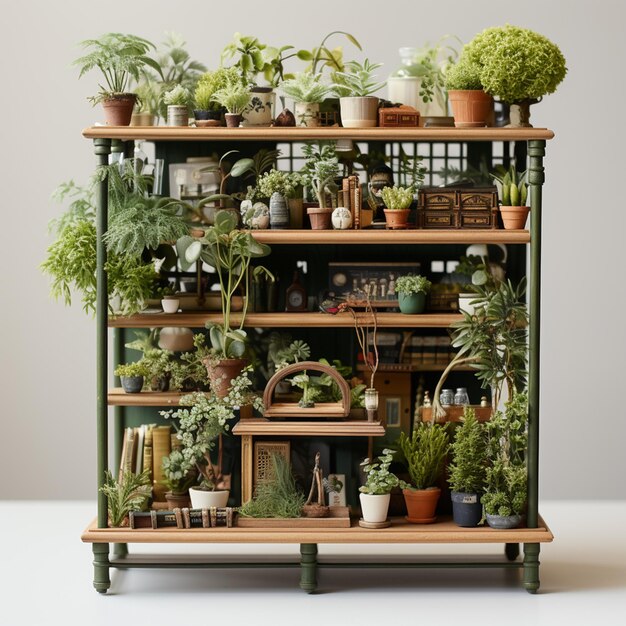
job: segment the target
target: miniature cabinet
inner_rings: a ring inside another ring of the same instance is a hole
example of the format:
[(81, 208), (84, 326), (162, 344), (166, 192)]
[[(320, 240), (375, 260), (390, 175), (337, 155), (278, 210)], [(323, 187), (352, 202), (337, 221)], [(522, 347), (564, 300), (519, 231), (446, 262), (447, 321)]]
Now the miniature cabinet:
[[(360, 543), (365, 556), (368, 543), (479, 543), (504, 545), (503, 562), (472, 560), (477, 567), (517, 567), (523, 570), (523, 585), (530, 593), (539, 589), (538, 558), (540, 543), (552, 541), (552, 534), (538, 513), (539, 349), (541, 212), (545, 143), (554, 136), (548, 129), (528, 128), (515, 129), (393, 128), (357, 129), (329, 128), (247, 128), (91, 127), (82, 134), (93, 142), (98, 165), (107, 165), (111, 151), (124, 151), (136, 140), (155, 142), (157, 154), (200, 156), (237, 147), (254, 150), (312, 140), (349, 139), (380, 147), (391, 142), (421, 143), (448, 151), (460, 145), (462, 159), (473, 153), (478, 143), (489, 145), (525, 146), (529, 159), (531, 231), (505, 231), (489, 227), (481, 229), (413, 229), (398, 231), (373, 229), (336, 231), (292, 230), (255, 231), (257, 240), (269, 244), (292, 274), (297, 261), (308, 261), (311, 281), (323, 282), (323, 249), (331, 247), (343, 262), (382, 259), (392, 250), (405, 250), (408, 258), (421, 249), (440, 250), (477, 243), (528, 246), (530, 251), (530, 332), (528, 494), (528, 513), (525, 527), (512, 530), (494, 530), (490, 528), (460, 528), (444, 517), (434, 525), (411, 525), (398, 518), (391, 527), (383, 530), (364, 529), (353, 523), (350, 528), (302, 528), (258, 529), (241, 527), (179, 530), (170, 528), (133, 530), (107, 527), (107, 509), (105, 495), (98, 493), (98, 517), (83, 534), (82, 540), (92, 544), (94, 556), (94, 588), (104, 594), (110, 586), (109, 568), (141, 567), (142, 562), (127, 551), (128, 543), (292, 543), (300, 546), (300, 586), (309, 593), (317, 588), (317, 568), (333, 566), (317, 559), (318, 543)], [(120, 433), (123, 427), (123, 411), (129, 406), (175, 407), (179, 394), (169, 393), (130, 397), (108, 389), (109, 377), (107, 363), (110, 346), (119, 360), (123, 347), (118, 334), (109, 346), (109, 329), (164, 327), (168, 326), (202, 328), (207, 320), (218, 321), (221, 314), (202, 311), (108, 319), (104, 237), (107, 226), (107, 182), (98, 187), (97, 307), (96, 328), (98, 362), (97, 379), (97, 468), (99, 485), (109, 464), (109, 405), (115, 406), (115, 447), (120, 446)], [(382, 423), (351, 425), (350, 421), (333, 430), (325, 421), (294, 427), (287, 422), (268, 431), (268, 426), (259, 420), (241, 420), (237, 427), (242, 440), (242, 457), (245, 476), (253, 476), (254, 437), (267, 435), (269, 442), (277, 436), (333, 438), (383, 436), (386, 430), (410, 428), (411, 376), (408, 372), (380, 372), (377, 380), (386, 383), (379, 388)], [(311, 336), (326, 333), (328, 342), (341, 333), (352, 333), (353, 319), (309, 311), (284, 312), (248, 313), (247, 326), (254, 327), (297, 329)], [(449, 311), (407, 316), (396, 312), (380, 312), (378, 317), (380, 329), (445, 329), (459, 316)], [(153, 562), (170, 568), (174, 563), (164, 557)], [(250, 496), (252, 484), (247, 478), (243, 496)], [(524, 559), (517, 559), (520, 544), (524, 544)], [(185, 560), (177, 559), (176, 566), (185, 567)], [(523, 258), (517, 269), (524, 273)], [(433, 150), (430, 165), (437, 159)], [(340, 474), (344, 468), (333, 467)]]

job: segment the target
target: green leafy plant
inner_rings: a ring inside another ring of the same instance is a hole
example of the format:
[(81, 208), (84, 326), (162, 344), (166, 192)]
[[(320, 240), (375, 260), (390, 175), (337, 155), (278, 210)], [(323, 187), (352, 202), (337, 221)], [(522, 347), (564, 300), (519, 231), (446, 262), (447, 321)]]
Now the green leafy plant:
[(445, 76), (445, 84), (448, 91), (453, 90), (482, 90), (483, 88), (480, 76), (480, 66), (476, 63), (469, 61), (466, 57), (462, 55), (457, 63), (448, 67)]
[(513, 163), (508, 171), (501, 167), (491, 174), (497, 184), (500, 196), (502, 206), (526, 206), (527, 197), (528, 195), (526, 179), (526, 172), (518, 173)]
[(315, 74), (305, 72), (298, 73), (291, 79), (285, 80), (280, 86), (285, 95), (291, 98), (298, 103), (320, 103), (331, 93), (332, 87), (321, 82), (321, 74)]
[(311, 383), (311, 378), (306, 371), (303, 371), (289, 379), (291, 385), (302, 390), (302, 395), (297, 405), (302, 408), (308, 408), (313, 407), (321, 392), (319, 388)]
[(308, 186), (312, 189), (318, 201), (321, 208), (327, 207), (326, 196), (327, 193), (335, 194), (337, 190), (335, 179), (339, 174), (339, 165), (335, 150), (335, 142), (321, 142), (316, 145), (309, 142), (303, 146), (303, 153), (306, 159), (306, 163), (300, 173), (303, 185)]
[(233, 36), (233, 40), (223, 48), (221, 55), (221, 59), (222, 65), (226, 60), (235, 59), (234, 67), (237, 68), (246, 86), (253, 84), (257, 75), (267, 69), (268, 64), (264, 55), (267, 45), (260, 42), (256, 37), (244, 35), (236, 31)]
[(177, 85), (170, 90), (163, 93), (163, 104), (170, 106), (184, 106), (188, 107), (190, 102), (191, 96), (189, 91), (184, 87), (180, 85)]
[(150, 472), (147, 470), (138, 475), (131, 472), (123, 472), (118, 482), (108, 469), (105, 473), (105, 480), (103, 485), (100, 489), (107, 499), (109, 526), (116, 527), (127, 525), (127, 517), (131, 511), (144, 510), (151, 495), (151, 487)]
[(221, 105), (215, 100), (215, 94), (226, 87), (231, 84), (236, 84), (241, 82), (241, 78), (237, 69), (233, 68), (219, 68), (215, 70), (204, 73), (198, 80), (194, 95), (195, 104), (197, 109), (201, 110), (216, 111), (221, 109)]
[(292, 197), (301, 181), (298, 173), (287, 172), (275, 169), (271, 169), (270, 171), (266, 172), (259, 176), (256, 182), (255, 195), (261, 198), (270, 198), (273, 193), (278, 193), (286, 197)]
[(355, 61), (351, 61), (345, 64), (345, 71), (338, 71), (333, 75), (334, 81), (333, 89), (337, 97), (366, 97), (371, 95), (386, 85), (386, 81), (376, 82), (374, 71), (382, 66), (382, 64), (373, 64), (367, 59), (362, 63)]
[(158, 348), (153, 348), (145, 351), (143, 356), (140, 362), (147, 368), (147, 372), (146, 377), (150, 380), (169, 377), (170, 375), (171, 364), (174, 356), (172, 352), (170, 351)]
[(156, 81), (155, 77), (148, 79), (142, 79), (136, 84), (135, 91), (138, 98), (137, 107), (137, 111), (151, 114), (158, 115), (161, 107), (162, 88), (162, 84)]
[(213, 94), (214, 100), (226, 109), (228, 113), (240, 115), (246, 108), (250, 100), (250, 91), (248, 87), (240, 83), (232, 83), (227, 85)]
[(426, 278), (420, 275), (407, 275), (398, 277), (396, 281), (395, 289), (397, 293), (403, 293), (407, 295), (422, 293), (426, 294), (430, 290), (432, 283)]
[(372, 495), (384, 495), (390, 493), (395, 487), (404, 488), (409, 488), (408, 484), (389, 471), (390, 466), (393, 460), (394, 451), (389, 449), (384, 449), (381, 456), (378, 457), (380, 463), (375, 462), (371, 463), (369, 458), (360, 463), (366, 476), (366, 483), (358, 489), (360, 492)]
[(273, 472), (269, 480), (260, 484), (256, 487), (254, 497), (239, 508), (239, 515), (246, 517), (265, 518), (296, 518), (301, 516), (303, 506), (305, 502), (305, 497), (297, 488), (289, 463), (282, 455), (272, 453), (271, 458)]
[[(311, 355), (310, 347), (307, 343), (301, 340), (293, 341), (287, 346), (274, 353), (273, 358), (276, 371), (278, 371), (286, 367), (291, 364), (307, 360)], [(270, 350), (270, 355), (272, 354)]]
[(197, 477), (195, 472), (195, 468), (189, 468), (182, 451), (178, 449), (173, 449), (170, 454), (162, 459), (162, 466), (164, 478), (163, 483), (173, 495), (184, 495), (195, 484)]
[(476, 418), (474, 409), (466, 406), (460, 426), (456, 429), (454, 441), (451, 446), (452, 460), (448, 467), (449, 476), (448, 481), (453, 492), (474, 493), (482, 493), (485, 487), (487, 456), (487, 439), (485, 427)]
[(409, 208), (414, 198), (414, 191), (412, 187), (403, 188), (405, 187), (392, 186), (394, 187), (384, 187), (381, 191), (381, 195), (387, 209), (390, 210), (404, 210)]
[(172, 360), (169, 365), (170, 379), (170, 385), (172, 389), (188, 391), (192, 389), (196, 390), (204, 388), (208, 382), (207, 375), (207, 371), (204, 362), (210, 356), (210, 352), (206, 345), (206, 336), (202, 333), (197, 333), (193, 335), (194, 350), (182, 353), (177, 360)]
[(319, 45), (311, 50), (300, 50), (296, 53), (299, 59), (305, 61), (310, 61), (310, 67), (305, 68), (309, 71), (314, 74), (318, 73), (318, 65), (320, 74), (326, 67), (332, 72), (340, 72), (344, 71), (345, 67), (343, 60), (343, 49), (340, 45), (334, 48), (329, 48), (326, 42), (335, 35), (342, 35), (361, 52), (362, 46), (353, 35), (344, 31), (333, 31), (324, 36), (324, 37)]
[(96, 67), (100, 70), (104, 79), (104, 85), (100, 83), (100, 93), (89, 99), (95, 104), (104, 100), (126, 95), (131, 79), (139, 80), (141, 70), (147, 66), (153, 69), (161, 76), (161, 69), (158, 63), (147, 55), (150, 50), (154, 50), (155, 46), (147, 40), (130, 34), (108, 33), (99, 38), (82, 41), (80, 45), (89, 50), (87, 54), (75, 60), (73, 64), (80, 67), (79, 78)]
[(116, 367), (114, 371), (115, 376), (122, 377), (147, 377), (149, 374), (149, 369), (146, 364), (141, 361), (125, 364), (121, 364)]
[(446, 456), (449, 448), (449, 437), (444, 427), (439, 424), (432, 424), (424, 422), (419, 422), (409, 438), (403, 431), (400, 436), (398, 443), (406, 461), (413, 487), (419, 490), (427, 489), (436, 485), (442, 473)]
[(533, 31), (508, 24), (504, 26), (488, 28), (476, 36), (463, 50), (463, 55), (467, 57), (468, 61), (480, 66), (480, 80), (485, 91), (508, 103), (517, 103), (525, 101), (537, 101), (545, 95), (553, 93), (564, 78), (567, 71), (565, 59), (559, 48), (545, 37)]

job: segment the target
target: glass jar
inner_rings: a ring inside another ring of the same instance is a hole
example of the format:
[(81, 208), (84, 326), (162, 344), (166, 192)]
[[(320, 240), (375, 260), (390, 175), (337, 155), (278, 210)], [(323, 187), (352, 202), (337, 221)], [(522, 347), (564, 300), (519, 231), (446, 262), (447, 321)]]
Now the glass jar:
[(365, 408), (368, 410), (377, 410), (379, 402), (378, 391), (374, 388), (366, 388), (365, 391)]
[(442, 406), (449, 406), (454, 405), (455, 395), (452, 389), (443, 389), (440, 394), (440, 402)]
[(469, 399), (468, 393), (466, 388), (457, 388), (456, 392), (454, 395), (454, 405), (461, 406), (468, 405), (470, 404)]

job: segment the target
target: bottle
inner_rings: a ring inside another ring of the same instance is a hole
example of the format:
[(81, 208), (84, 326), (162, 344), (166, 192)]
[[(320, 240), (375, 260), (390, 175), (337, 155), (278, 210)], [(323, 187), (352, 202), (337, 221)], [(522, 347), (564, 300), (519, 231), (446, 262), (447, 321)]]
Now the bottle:
[(452, 389), (442, 389), (440, 396), (440, 402), (442, 406), (450, 406), (454, 403), (455, 397), (454, 393)]
[(461, 406), (468, 405), (470, 404), (469, 399), (468, 393), (466, 388), (457, 388), (456, 392), (454, 396), (454, 405)]

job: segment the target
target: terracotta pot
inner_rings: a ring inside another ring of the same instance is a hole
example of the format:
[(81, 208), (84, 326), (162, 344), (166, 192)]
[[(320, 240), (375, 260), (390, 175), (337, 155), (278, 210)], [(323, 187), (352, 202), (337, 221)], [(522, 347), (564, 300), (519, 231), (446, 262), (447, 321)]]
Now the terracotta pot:
[(176, 508), (188, 508), (191, 506), (191, 502), (190, 497), (188, 493), (184, 494), (176, 494), (172, 492), (166, 492), (165, 497), (168, 504), (168, 509), (172, 510)]
[(225, 113), (226, 126), (230, 128), (234, 128), (239, 127), (242, 120), (242, 116), (243, 115), (239, 114)]
[(104, 110), (105, 124), (113, 126), (129, 126), (136, 101), (136, 94), (128, 94), (122, 94), (117, 97), (103, 100), (102, 105)]
[(387, 225), (387, 228), (392, 229), (403, 229), (407, 227), (410, 209), (395, 210), (385, 209), (384, 208), (384, 212)]
[(412, 523), (421, 524), (433, 523), (436, 519), (435, 512), (439, 498), (442, 490), (436, 487), (434, 488), (421, 490), (409, 489), (403, 489), (403, 493), (407, 509), (407, 520)]
[(524, 229), (530, 209), (530, 207), (524, 206), (500, 206), (500, 211), (503, 223), (505, 229), (516, 230)]
[(487, 125), (493, 109), (493, 97), (481, 90), (449, 90), (448, 95), (456, 127), (483, 127)]
[(231, 381), (239, 375), (247, 363), (246, 359), (224, 359), (217, 361), (209, 359), (203, 361), (206, 367), (212, 391), (220, 398), (227, 396)]
[(307, 209), (307, 213), (309, 216), (311, 224), (311, 228), (315, 230), (330, 229), (331, 224), (332, 208), (311, 207)]

